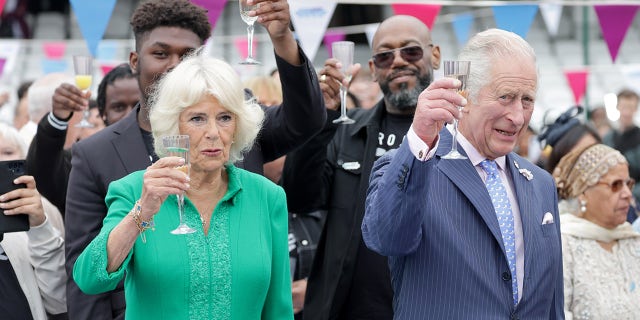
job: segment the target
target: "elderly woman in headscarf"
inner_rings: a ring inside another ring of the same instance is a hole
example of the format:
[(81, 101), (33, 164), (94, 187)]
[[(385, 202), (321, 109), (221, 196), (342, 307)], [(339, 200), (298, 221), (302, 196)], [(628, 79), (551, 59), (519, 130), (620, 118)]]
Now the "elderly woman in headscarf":
[(640, 299), (640, 250), (640, 234), (636, 233), (625, 219), (632, 201), (632, 191), (635, 181), (629, 177), (629, 168), (625, 157), (615, 149), (602, 144), (596, 144), (569, 153), (561, 159), (553, 174), (557, 184), (560, 200), (561, 228), (563, 248), (565, 313), (567, 319), (638, 319), (638, 303)]

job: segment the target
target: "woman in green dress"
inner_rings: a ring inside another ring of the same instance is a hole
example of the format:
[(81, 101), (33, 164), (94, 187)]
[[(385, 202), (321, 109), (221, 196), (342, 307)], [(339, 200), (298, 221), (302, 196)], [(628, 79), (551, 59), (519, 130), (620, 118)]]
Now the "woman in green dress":
[[(73, 272), (74, 280), (85, 293), (94, 294), (112, 290), (121, 279), (125, 277), (126, 319), (293, 319), (287, 239), (287, 211), (284, 191), (263, 177), (236, 167), (232, 163), (242, 159), (242, 152), (251, 147), (260, 129), (264, 114), (257, 104), (245, 101), (243, 87), (235, 71), (223, 61), (194, 54), (183, 61), (162, 79), (153, 95), (150, 117), (155, 150), (161, 158), (145, 170), (133, 173), (111, 184), (106, 199), (109, 211), (99, 234), (77, 259)], [(185, 164), (183, 158), (163, 156), (162, 137), (176, 134), (189, 135), (190, 175), (176, 168)], [(197, 232), (177, 236), (170, 233), (179, 223), (177, 195), (185, 191), (185, 222)]]

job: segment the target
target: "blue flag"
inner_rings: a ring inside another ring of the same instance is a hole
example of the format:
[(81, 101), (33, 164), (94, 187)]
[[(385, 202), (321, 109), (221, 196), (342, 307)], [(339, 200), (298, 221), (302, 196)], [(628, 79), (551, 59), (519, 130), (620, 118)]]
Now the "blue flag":
[(524, 39), (525, 39), (538, 10), (538, 5), (504, 5), (502, 6), (494, 6), (492, 7), (497, 28), (513, 32), (517, 34)]
[(107, 26), (116, 3), (116, 0), (94, 0), (90, 1), (84, 0), (70, 0), (71, 5), (78, 21), (81, 32), (87, 43), (88, 49), (93, 57), (97, 57), (98, 45), (104, 35)]

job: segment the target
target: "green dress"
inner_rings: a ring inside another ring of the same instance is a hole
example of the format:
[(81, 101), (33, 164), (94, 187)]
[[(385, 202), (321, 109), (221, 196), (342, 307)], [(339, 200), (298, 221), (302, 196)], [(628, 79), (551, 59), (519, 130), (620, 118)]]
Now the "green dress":
[(176, 196), (169, 196), (155, 216), (155, 230), (146, 230), (146, 244), (139, 236), (130, 253), (117, 271), (108, 274), (106, 245), (111, 230), (123, 219), (131, 219), (127, 215), (141, 194), (144, 171), (138, 171), (110, 184), (106, 199), (109, 210), (100, 232), (79, 257), (74, 265), (73, 276), (79, 287), (87, 294), (96, 294), (113, 290), (121, 279), (125, 277), (126, 319), (293, 319), (290, 270), (287, 237), (287, 210), (284, 190), (263, 177), (230, 165), (226, 167), (229, 179), (228, 191), (214, 210), (208, 235), (204, 234), (200, 217), (193, 204), (185, 197), (185, 217), (187, 224), (198, 231), (187, 235), (174, 235), (170, 233), (179, 223)]

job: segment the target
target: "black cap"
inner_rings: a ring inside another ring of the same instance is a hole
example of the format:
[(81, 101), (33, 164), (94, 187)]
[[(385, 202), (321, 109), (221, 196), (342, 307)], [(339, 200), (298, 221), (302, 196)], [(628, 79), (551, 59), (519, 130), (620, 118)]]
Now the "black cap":
[(580, 124), (580, 120), (576, 119), (575, 117), (584, 111), (583, 106), (576, 106), (570, 108), (558, 117), (555, 122), (551, 124), (544, 127), (541, 132), (538, 136), (538, 140), (546, 145), (553, 147), (558, 141), (562, 137), (572, 128), (577, 125)]

